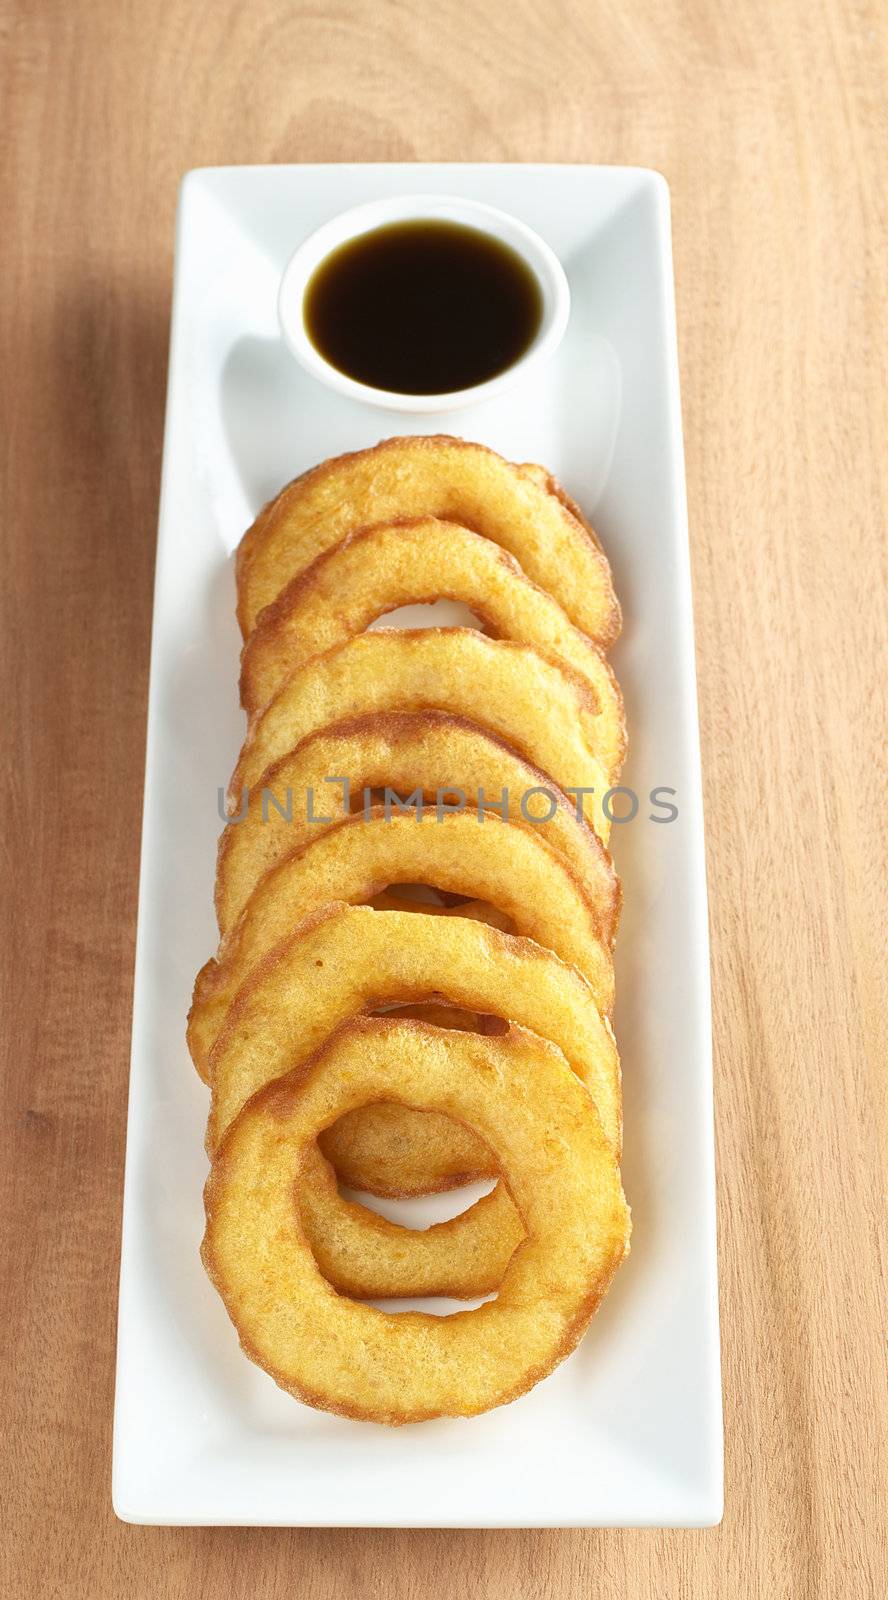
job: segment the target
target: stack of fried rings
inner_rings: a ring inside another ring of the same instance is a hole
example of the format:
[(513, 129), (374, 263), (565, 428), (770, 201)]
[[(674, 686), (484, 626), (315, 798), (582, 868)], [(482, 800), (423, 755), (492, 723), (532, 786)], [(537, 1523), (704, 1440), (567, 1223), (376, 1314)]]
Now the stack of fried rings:
[[(447, 437), (399, 438), (323, 464), (286, 486), (245, 535), (237, 555), (238, 616), (244, 636), (240, 695), (250, 723), (229, 791), (215, 886), (220, 948), (198, 975), (187, 1030), (192, 1059), (211, 1091), (203, 1260), (248, 1354), (296, 1398), (334, 1413), (391, 1424), (480, 1413), (526, 1392), (575, 1347), (628, 1249), (629, 1217), (620, 1182), (622, 1104), (619, 1060), (610, 1021), (620, 889), (608, 852), (607, 792), (617, 781), (626, 748), (621, 693), (605, 656), (621, 622), (606, 556), (576, 506), (542, 467), (513, 465), (482, 446)], [(421, 1231), (393, 1223), (340, 1191), (399, 1197), (431, 1193), (485, 1177), (495, 1185), (467, 1211)], [(478, 627), (370, 628), (401, 605), (460, 601)], [(365, 1301), (442, 1295), (487, 1303), (448, 1315), (381, 1310)]]

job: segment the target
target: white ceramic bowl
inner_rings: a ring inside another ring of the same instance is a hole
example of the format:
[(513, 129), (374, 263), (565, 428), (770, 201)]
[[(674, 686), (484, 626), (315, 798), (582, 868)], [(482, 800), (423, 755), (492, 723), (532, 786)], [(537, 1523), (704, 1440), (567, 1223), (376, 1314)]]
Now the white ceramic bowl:
[[(497, 394), (530, 368), (551, 356), (563, 337), (570, 313), (570, 291), (564, 270), (552, 250), (537, 233), (513, 216), (485, 204), (442, 195), (405, 195), (361, 205), (339, 214), (311, 234), (296, 250), (283, 273), (278, 300), (278, 315), (285, 343), (304, 369), (337, 392), (375, 406), (411, 413), (443, 412), (458, 409)], [(505, 370), (486, 381), (464, 389), (437, 394), (404, 394), (372, 387), (346, 375), (328, 362), (311, 341), (304, 322), (304, 297), (307, 286), (318, 265), (340, 245), (374, 229), (397, 222), (430, 218), (465, 225), (489, 234), (518, 253), (535, 276), (541, 293), (542, 310), (539, 328), (527, 350)]]

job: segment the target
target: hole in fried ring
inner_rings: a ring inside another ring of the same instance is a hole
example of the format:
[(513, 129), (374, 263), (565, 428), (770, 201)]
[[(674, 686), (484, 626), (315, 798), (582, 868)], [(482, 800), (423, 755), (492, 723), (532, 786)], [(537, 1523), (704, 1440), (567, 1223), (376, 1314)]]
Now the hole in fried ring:
[[(473, 1299), (497, 1292), (509, 1260), (525, 1231), (504, 1187), (499, 1184), (446, 1219), (425, 1227), (410, 1227), (341, 1192), (334, 1171), (315, 1145), (307, 1155), (301, 1174), (298, 1195), (305, 1234), (322, 1273), (339, 1292), (358, 1299), (392, 1299), (430, 1297)], [(417, 1205), (415, 1200), (399, 1204)]]

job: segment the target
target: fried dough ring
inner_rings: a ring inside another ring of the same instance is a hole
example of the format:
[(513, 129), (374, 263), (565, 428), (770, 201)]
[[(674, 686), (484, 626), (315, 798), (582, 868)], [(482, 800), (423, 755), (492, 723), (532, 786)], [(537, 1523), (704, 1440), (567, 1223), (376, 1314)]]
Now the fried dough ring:
[[(207, 1223), (201, 1255), (248, 1355), (295, 1397), (319, 1408), (355, 1418), (397, 1424), (439, 1416), (471, 1416), (514, 1399), (550, 1372), (578, 1343), (628, 1248), (629, 1219), (614, 1155), (604, 1138), (592, 1099), (554, 1046), (519, 1027), (493, 1039), (378, 1018), (361, 1018), (344, 1025), (311, 1059), (253, 1099), (231, 1128), (213, 1166), (205, 1191)], [(395, 1315), (344, 1298), (323, 1279), (306, 1238), (294, 1196), (311, 1143), (339, 1117), (382, 1095), (420, 1112), (426, 1107), (469, 1124), (494, 1148), (526, 1233), (511, 1259), (494, 1302), (444, 1318), (417, 1311)]]
[[(468, 920), (393, 912), (338, 904), (306, 920), (254, 969), (229, 1010), (208, 1060), (212, 1097), (206, 1144), (211, 1155), (233, 1119), (256, 1091), (306, 1059), (341, 1022), (358, 1013), (390, 1005), (442, 998), (471, 1012), (500, 1016), (530, 1029), (557, 1044), (593, 1096), (607, 1140), (619, 1156), (622, 1120), (619, 1059), (610, 1026), (600, 1014), (588, 984), (578, 971), (535, 943)], [(396, 1197), (456, 1186), (471, 1179), (497, 1175), (488, 1151), (477, 1139), (445, 1120), (380, 1103), (344, 1118), (323, 1136), (323, 1149), (342, 1180), (357, 1189)]]
[(468, 526), (514, 555), (529, 578), (555, 597), (572, 621), (596, 642), (607, 648), (619, 634), (621, 619), (607, 558), (580, 510), (546, 469), (532, 464), (514, 465), (484, 446), (447, 436), (391, 438), (373, 448), (330, 459), (295, 479), (264, 508), (241, 541), (237, 554), (238, 618), (244, 638), (252, 631), (262, 610), (321, 553), (358, 528), (404, 516), (435, 516)]
[(386, 1014), (389, 1009), (401, 1016), (424, 1021), (440, 1027), (450, 1027), (461, 1030), (485, 1033), (500, 1031), (493, 1025), (498, 1019), (483, 1016), (449, 1005), (444, 1001), (430, 1000), (409, 1005), (386, 1008), (380, 1008), (380, 1014)]
[(600, 918), (578, 878), (532, 826), (507, 822), (492, 813), (471, 814), (388, 814), (378, 806), (366, 818), (358, 813), (322, 831), (264, 875), (216, 957), (198, 973), (188, 1027), (188, 1041), (197, 1070), (205, 1077), (208, 1054), (237, 992), (263, 958), (303, 920), (333, 901), (365, 903), (393, 883), (415, 881), (421, 876), (433, 887), (492, 902), (506, 911), (519, 933), (552, 950), (585, 974), (601, 1011), (611, 1012), (614, 996), (613, 962), (608, 937), (602, 938)]
[(461, 899), (455, 904), (442, 904), (415, 899), (390, 888), (372, 897), (367, 903), (378, 910), (417, 911), (435, 915), (457, 915), (484, 922), (505, 932), (515, 933), (515, 929), (511, 919), (504, 913), (486, 901)]
[(316, 656), (361, 633), (381, 616), (409, 603), (429, 603), (444, 598), (468, 604), (490, 635), (531, 645), (566, 662), (590, 684), (599, 706), (592, 720), (594, 743), (611, 781), (617, 777), (625, 754), (625, 727), (622, 697), (613, 673), (602, 652), (572, 624), (555, 599), (527, 578), (514, 558), (491, 541), (455, 523), (432, 518), (405, 519), (360, 530), (323, 553), (266, 608), (242, 650), (241, 701), (251, 718), (265, 707), (292, 672)]
[[(413, 712), (433, 707), (474, 720), (555, 779), (561, 788), (585, 786), (595, 794), (583, 803), (584, 813), (606, 845), (611, 825), (601, 805), (610, 785), (606, 770), (594, 750), (596, 699), (582, 678), (558, 660), (524, 644), (490, 639), (471, 628), (431, 628), (414, 630), (385, 629), (356, 636), (296, 670), (250, 728), (231, 782), (229, 803), (234, 810), (242, 791), (258, 785), (267, 769), (317, 729), (355, 715), (392, 711)], [(461, 773), (452, 773), (448, 782), (463, 787)]]
[[(620, 887), (610, 859), (593, 830), (577, 817), (573, 807), (547, 775), (527, 763), (504, 743), (467, 720), (437, 712), (369, 714), (318, 731), (263, 774), (263, 783), (249, 796), (244, 819), (229, 824), (220, 837), (216, 885), (216, 913), (223, 938), (242, 911), (261, 876), (285, 854), (304, 845), (321, 831), (318, 815), (337, 822), (347, 811), (342, 784), (325, 779), (349, 777), (354, 795), (388, 785), (396, 794), (409, 794), (418, 788), (427, 798), (458, 783), (473, 808), (481, 795), (491, 809), (508, 789), (510, 819), (522, 821), (520, 798), (534, 788), (546, 788), (556, 804), (551, 820), (539, 823), (539, 831), (576, 872), (596, 907), (604, 936), (613, 942), (620, 909)], [(292, 800), (292, 822), (269, 806), (263, 822), (261, 790), (265, 786), (283, 801), (289, 792)], [(546, 815), (546, 801), (539, 795), (526, 808), (531, 815)]]

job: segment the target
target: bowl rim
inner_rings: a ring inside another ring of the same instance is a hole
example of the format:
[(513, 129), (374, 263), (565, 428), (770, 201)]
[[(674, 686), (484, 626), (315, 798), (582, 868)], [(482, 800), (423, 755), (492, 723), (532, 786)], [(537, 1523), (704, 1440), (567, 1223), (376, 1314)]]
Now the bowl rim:
[[(480, 402), (494, 395), (554, 353), (564, 335), (570, 313), (570, 291), (566, 273), (556, 254), (541, 236), (515, 215), (484, 203), (445, 193), (404, 194), (366, 202), (336, 214), (308, 234), (292, 253), (282, 274), (277, 299), (278, 320), (286, 347), (305, 370), (328, 387), (348, 397), (377, 407), (414, 413), (448, 411)], [(390, 223), (425, 219), (457, 222), (490, 235), (515, 250), (533, 274), (540, 291), (542, 308), (539, 326), (528, 348), (506, 370), (467, 388), (428, 395), (407, 394), (368, 385), (340, 371), (325, 358), (311, 340), (304, 322), (305, 291), (315, 270), (326, 257), (343, 244)]]

